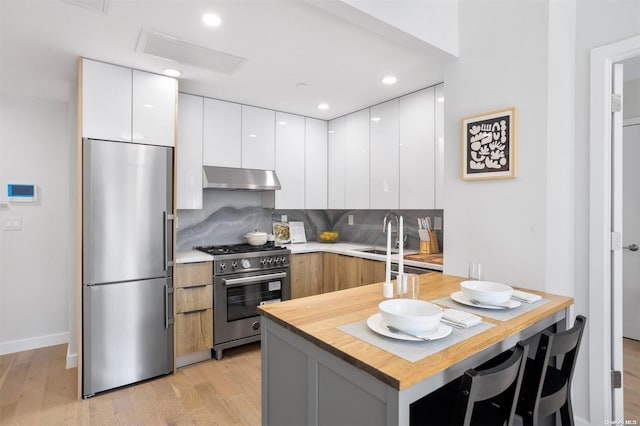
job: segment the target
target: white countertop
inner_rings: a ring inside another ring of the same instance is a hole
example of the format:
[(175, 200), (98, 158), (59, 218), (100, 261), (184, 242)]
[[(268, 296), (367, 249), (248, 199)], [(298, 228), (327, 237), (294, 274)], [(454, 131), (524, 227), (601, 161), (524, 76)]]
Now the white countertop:
[(213, 256), (204, 252), (194, 249), (190, 249), (192, 250), (178, 251), (176, 254), (176, 263), (191, 263), (200, 262), (213, 261)]
[[(385, 250), (386, 247), (344, 242), (331, 243), (307, 242), (309, 243), (285, 244), (292, 254), (297, 254), (317, 252), (326, 252), (364, 258), (372, 260), (385, 261), (385, 254), (366, 253), (361, 250), (375, 248)], [(214, 260), (212, 255), (193, 249), (192, 250), (178, 251), (176, 257), (176, 263), (189, 263), (210, 261)], [(415, 261), (404, 259), (404, 265), (440, 271), (444, 270), (442, 265)], [(391, 263), (398, 263), (399, 258), (397, 254), (391, 254)], [(417, 253), (417, 250), (405, 250), (403, 254), (408, 254)]]

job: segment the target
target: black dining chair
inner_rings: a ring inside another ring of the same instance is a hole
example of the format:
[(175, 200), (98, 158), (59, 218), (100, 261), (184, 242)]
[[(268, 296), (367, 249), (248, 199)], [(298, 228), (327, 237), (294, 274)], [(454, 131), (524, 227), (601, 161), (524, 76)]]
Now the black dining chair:
[[(518, 342), (508, 359), (493, 367), (483, 370), (469, 369), (462, 376), (411, 405), (410, 412), (410, 425), (462, 425), (466, 426), (473, 425), (512, 425), (528, 352), (528, 345), (523, 342)], [(494, 399), (500, 402), (495, 404)]]
[[(574, 327), (564, 332), (553, 333), (546, 331), (541, 334), (535, 358), (527, 361), (519, 399), (516, 410), (516, 414), (522, 417), (524, 425), (538, 425), (539, 420), (559, 411), (562, 425), (574, 425), (574, 419), (571, 400), (571, 389), (572, 379), (582, 337), (586, 322), (586, 317), (580, 315), (576, 317)], [(555, 366), (550, 362), (555, 359)]]

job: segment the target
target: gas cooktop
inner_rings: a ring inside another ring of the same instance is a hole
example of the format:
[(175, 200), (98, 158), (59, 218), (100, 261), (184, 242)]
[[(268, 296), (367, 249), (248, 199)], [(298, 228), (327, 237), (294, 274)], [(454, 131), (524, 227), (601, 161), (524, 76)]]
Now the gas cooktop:
[(218, 255), (243, 254), (257, 252), (276, 252), (286, 250), (288, 249), (286, 247), (276, 246), (268, 243), (261, 246), (254, 246), (247, 244), (224, 245), (216, 246), (201, 246), (193, 247), (196, 249), (215, 256)]

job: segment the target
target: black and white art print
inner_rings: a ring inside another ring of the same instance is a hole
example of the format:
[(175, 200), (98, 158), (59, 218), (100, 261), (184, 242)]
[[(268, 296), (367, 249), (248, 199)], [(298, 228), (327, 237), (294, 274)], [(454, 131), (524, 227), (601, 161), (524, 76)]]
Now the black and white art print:
[(516, 107), (506, 109), (469, 117), (463, 119), (462, 124), (463, 145), (462, 150), (462, 179), (467, 180), (509, 178), (516, 177), (517, 156), (516, 131)]

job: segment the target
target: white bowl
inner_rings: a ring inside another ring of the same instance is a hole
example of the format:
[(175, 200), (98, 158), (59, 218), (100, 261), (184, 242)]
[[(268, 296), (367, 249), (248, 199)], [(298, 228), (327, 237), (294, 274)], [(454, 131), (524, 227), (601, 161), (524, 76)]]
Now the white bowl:
[(513, 288), (507, 285), (495, 282), (485, 281), (462, 281), (460, 285), (463, 293), (468, 299), (472, 299), (485, 304), (502, 304), (508, 302), (511, 297), (513, 292)]
[(386, 324), (405, 332), (417, 334), (421, 334), (428, 333), (435, 330), (438, 326), (443, 313), (440, 307), (429, 302), (413, 299), (391, 299), (383, 301), (379, 305), (379, 309), (383, 320)]

